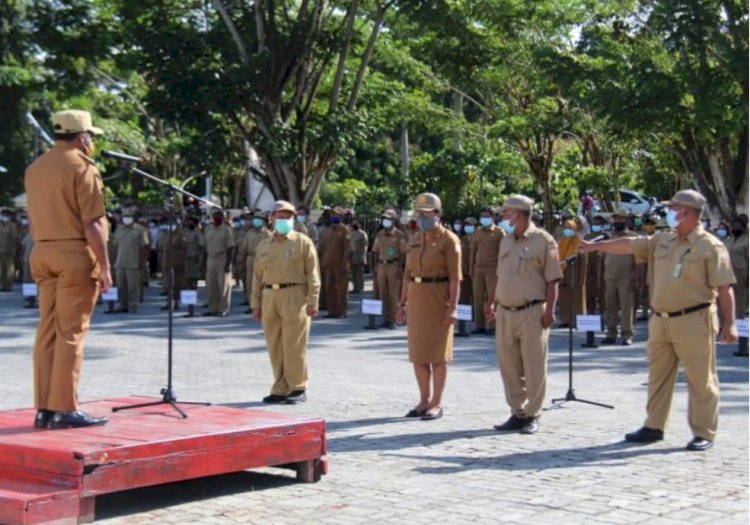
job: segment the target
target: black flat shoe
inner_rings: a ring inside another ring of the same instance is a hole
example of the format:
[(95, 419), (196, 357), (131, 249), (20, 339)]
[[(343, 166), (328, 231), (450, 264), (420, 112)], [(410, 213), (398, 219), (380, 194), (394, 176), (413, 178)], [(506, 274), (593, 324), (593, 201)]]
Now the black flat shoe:
[(37, 411), (34, 422), (34, 428), (42, 429), (47, 427), (55, 412), (50, 410), (45, 409), (41, 409)]
[(307, 401), (306, 390), (297, 390), (299, 391), (294, 391), (287, 396), (284, 402), (286, 404), (294, 404)]
[(487, 334), (487, 330), (484, 328), (477, 328), (469, 332), (473, 335)]
[(713, 442), (709, 440), (696, 436), (686, 445), (686, 450), (691, 451), (704, 451), (709, 449), (713, 446)]
[(498, 425), (494, 425), (494, 429), (498, 431), (504, 432), (509, 431), (520, 431), (526, 424), (526, 419), (511, 415), (509, 419), (505, 422)]
[(651, 443), (663, 440), (664, 435), (662, 430), (647, 428), (649, 427), (643, 427), (636, 431), (625, 435), (625, 440), (629, 442), (642, 443)]
[(202, 313), (202, 316), (216, 316), (219, 314), (212, 312), (209, 311)]
[(607, 337), (602, 340), (600, 344), (604, 345), (615, 344), (616, 344), (616, 339), (614, 338)]
[(539, 429), (539, 425), (538, 418), (531, 417), (526, 419), (523, 427), (521, 428), (520, 433), (527, 435), (532, 435), (536, 433)]
[(435, 420), (440, 419), (443, 415), (443, 408), (440, 406), (436, 412), (434, 409), (435, 408), (425, 411), (421, 417), (422, 420), (427, 421)]
[(49, 422), (48, 428), (53, 429), (79, 428), (104, 425), (108, 422), (108, 418), (96, 418), (80, 411), (67, 411), (65, 412), (56, 412)]
[(281, 395), (271, 394), (271, 395), (264, 397), (262, 400), (263, 403), (272, 404), (277, 404), (282, 403), (286, 400), (286, 396)]
[(403, 417), (410, 418), (420, 418), (426, 413), (426, 409), (419, 410), (415, 408), (413, 408)]

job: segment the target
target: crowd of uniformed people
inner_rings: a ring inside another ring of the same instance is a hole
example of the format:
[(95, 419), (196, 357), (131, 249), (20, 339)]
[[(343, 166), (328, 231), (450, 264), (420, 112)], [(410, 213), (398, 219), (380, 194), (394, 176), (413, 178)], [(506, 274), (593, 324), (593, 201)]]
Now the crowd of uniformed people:
[[(704, 450), (714, 442), (718, 412), (718, 391), (714, 345), (717, 333), (724, 343), (736, 340), (735, 318), (745, 318), (748, 305), (748, 218), (743, 214), (710, 229), (704, 214), (705, 198), (691, 189), (678, 192), (670, 202), (666, 216), (635, 215), (621, 209), (608, 213), (563, 211), (547, 232), (532, 200), (523, 194), (509, 197), (499, 206), (483, 206), (474, 217), (446, 218), (439, 196), (428, 192), (416, 196), (413, 212), (386, 207), (374, 221), (339, 206), (325, 207), (313, 220), (309, 208), (278, 200), (270, 210), (185, 209), (174, 215), (127, 205), (105, 219), (101, 197), (102, 182), (90, 156), (98, 129), (91, 126), (90, 114), (72, 111), (55, 115), (56, 146), (28, 169), (26, 183), (30, 210), (4, 210), (0, 215), (0, 290), (9, 291), (14, 280), (39, 284), (41, 317), (35, 350), (38, 426), (61, 428), (107, 422), (78, 412), (77, 400), (69, 398), (78, 376), (68, 380), (67, 399), (46, 401), (50, 372), (41, 361), (45, 344), (54, 351), (81, 350), (90, 312), (81, 314), (79, 336), (69, 348), (56, 344), (48, 294), (57, 292), (43, 284), (65, 273), (39, 261), (40, 244), (48, 254), (84, 250), (96, 270), (89, 274), (103, 291), (114, 283), (119, 291), (116, 312), (137, 312), (146, 288), (161, 274), (162, 295), (173, 297), (178, 310), (181, 290), (197, 290), (199, 281), (205, 281), (205, 317), (229, 315), (233, 286), (240, 287), (252, 318), (263, 323), (274, 379), (265, 402), (291, 404), (306, 400), (308, 384), (306, 354), (311, 319), (324, 309), (328, 319), (343, 319), (349, 312), (349, 293), (364, 293), (366, 269), (371, 270), (374, 297), (382, 301), (382, 328), (393, 329), (400, 322), (408, 325), (408, 354), (414, 370), (420, 400), (406, 415), (430, 421), (442, 417), (448, 363), (452, 360), (454, 329), (459, 304), (472, 305), (475, 335), (493, 335), (510, 418), (495, 429), (535, 434), (546, 392), (547, 345), (550, 327), (574, 325), (577, 314), (602, 314), (607, 328), (602, 344), (632, 345), (634, 320), (649, 318), (649, 401), (645, 426), (625, 439), (648, 443), (662, 438), (678, 363), (685, 365), (690, 393), (691, 450)], [(71, 216), (68, 227), (52, 226), (42, 210), (52, 196), (36, 187), (57, 171), (70, 173), (70, 184), (86, 183), (88, 208), (74, 203), (58, 210)], [(675, 330), (677, 324), (690, 325), (689, 340)], [(98, 246), (101, 238), (108, 239), (104, 254)], [(80, 351), (71, 366), (80, 369)], [(37, 228), (34, 216), (46, 223)]]

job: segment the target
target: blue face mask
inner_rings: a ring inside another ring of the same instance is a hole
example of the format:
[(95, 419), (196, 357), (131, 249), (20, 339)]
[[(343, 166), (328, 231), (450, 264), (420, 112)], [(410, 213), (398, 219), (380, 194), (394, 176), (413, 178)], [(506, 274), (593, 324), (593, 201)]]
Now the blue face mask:
[(563, 235), (567, 238), (570, 238), (574, 236), (575, 235), (575, 231), (573, 229), (569, 228), (565, 228), (563, 231)]
[(602, 225), (593, 225), (591, 226), (592, 232), (598, 233), (601, 232), (603, 228)]
[(341, 217), (337, 216), (331, 216), (330, 221), (333, 224), (337, 224), (341, 223)]
[(604, 231), (611, 231), (612, 229), (612, 225), (610, 224), (605, 224), (603, 228)]
[(458, 233), (461, 232), (462, 228), (462, 224), (460, 223), (455, 223), (454, 222), (453, 227), (454, 232)]
[(480, 223), (484, 228), (490, 227), (493, 223), (493, 219), (489, 217), (481, 217), (480, 219)]
[(716, 234), (717, 232), (718, 237), (722, 238), (726, 238), (728, 235), (728, 230), (724, 228), (719, 228), (721, 229), (717, 229)]
[(435, 227), (436, 223), (435, 218), (431, 217), (419, 217), (417, 222), (419, 229), (423, 231), (427, 231), (431, 230)]
[(274, 220), (274, 227), (275, 231), (281, 235), (285, 235), (289, 233), (293, 228), (293, 218), (286, 219), (278, 218)]
[(475, 229), (475, 226), (471, 225), (467, 225), (465, 226), (464, 227), (464, 231), (465, 233), (470, 235), (474, 233)]
[(506, 219), (504, 219), (500, 222), (499, 226), (508, 234), (514, 234), (515, 229), (515, 225), (511, 224), (510, 220)]
[(252, 222), (254, 227), (257, 228), (261, 228), (263, 225), (265, 221), (263, 219), (257, 218), (253, 218), (253, 220)]
[(390, 219), (382, 219), (382, 226), (387, 229), (387, 228), (391, 228), (393, 225), (393, 221)]
[(306, 215), (297, 215), (296, 219), (298, 223), (302, 223), (303, 225), (306, 221), (307, 217)]
[(677, 219), (678, 212), (672, 209), (668, 209), (666, 219), (668, 226), (673, 229), (677, 228), (681, 221)]

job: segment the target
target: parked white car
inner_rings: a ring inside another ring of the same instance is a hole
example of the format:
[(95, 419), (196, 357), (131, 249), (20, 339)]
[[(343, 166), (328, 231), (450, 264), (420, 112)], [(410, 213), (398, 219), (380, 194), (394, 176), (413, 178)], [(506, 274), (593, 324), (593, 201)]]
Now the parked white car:
[(652, 207), (652, 203), (649, 198), (636, 191), (624, 189), (619, 190), (620, 196), (620, 207), (631, 213), (640, 214), (646, 213), (650, 211)]

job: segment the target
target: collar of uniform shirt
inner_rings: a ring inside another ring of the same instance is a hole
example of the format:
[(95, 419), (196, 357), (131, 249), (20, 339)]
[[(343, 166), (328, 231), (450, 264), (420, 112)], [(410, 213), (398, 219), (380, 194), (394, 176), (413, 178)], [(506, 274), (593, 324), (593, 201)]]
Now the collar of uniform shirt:
[(531, 235), (537, 231), (537, 228), (535, 224), (531, 221), (529, 221), (527, 228), (521, 236), (522, 237), (528, 239)]
[[(699, 225), (684, 238), (691, 244), (693, 244), (697, 241), (698, 235), (704, 231), (701, 225)], [(677, 231), (673, 231), (670, 237), (670, 240), (676, 240), (678, 241), (682, 239)]]

